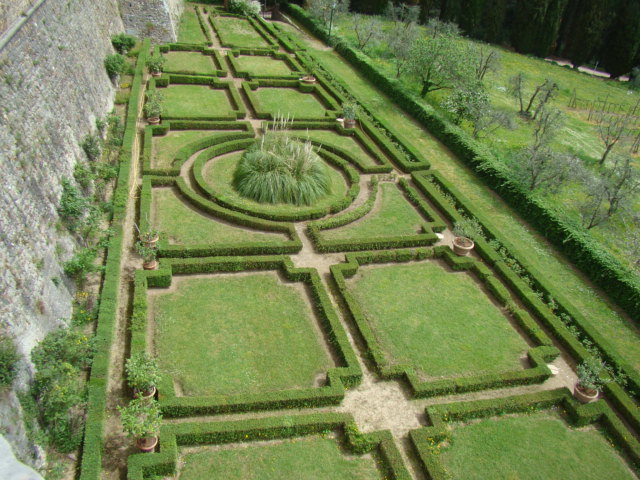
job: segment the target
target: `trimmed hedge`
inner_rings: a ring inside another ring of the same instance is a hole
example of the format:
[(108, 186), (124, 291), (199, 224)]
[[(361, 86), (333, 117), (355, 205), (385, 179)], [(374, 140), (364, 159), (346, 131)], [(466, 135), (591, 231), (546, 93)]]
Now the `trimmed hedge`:
[[(385, 357), (384, 351), (359, 304), (348, 290), (346, 279), (354, 276), (360, 266), (375, 263), (405, 262), (435, 257), (441, 258), (455, 270), (471, 270), (490, 290), (501, 295), (500, 301), (505, 304), (511, 299), (510, 295), (485, 266), (470, 257), (458, 257), (447, 247), (437, 247), (433, 249), (422, 249), (411, 251), (370, 252), (353, 254), (347, 254), (347, 263), (331, 266), (331, 273), (351, 317), (354, 321), (365, 346), (365, 354), (383, 379), (405, 379), (410, 386), (413, 396), (419, 398), (528, 384), (541, 383), (551, 376), (551, 372), (546, 365), (560, 353), (541, 330), (530, 339), (540, 346), (528, 350), (528, 357), (532, 368), (496, 374), (489, 374), (422, 382), (412, 366), (405, 365), (389, 365)], [(523, 321), (521, 325), (526, 332), (528, 318), (519, 316), (512, 316), (516, 322)]]
[(163, 259), (159, 271), (136, 271), (134, 301), (131, 325), (132, 334), (131, 345), (131, 354), (146, 350), (147, 296), (147, 288), (154, 287), (161, 288), (170, 286), (172, 275), (177, 274), (279, 270), (287, 280), (306, 284), (311, 296), (311, 302), (333, 351), (338, 358), (339, 366), (328, 369), (326, 386), (315, 388), (295, 389), (257, 394), (244, 394), (201, 397), (177, 397), (171, 378), (163, 378), (158, 386), (160, 403), (163, 414), (167, 417), (178, 417), (283, 408), (307, 408), (339, 404), (344, 396), (345, 388), (355, 386), (360, 382), (362, 374), (355, 355), (316, 269), (296, 268), (287, 256), (257, 256), (253, 257), (215, 257), (184, 259)]
[(444, 480), (450, 478), (440, 460), (438, 452), (440, 443), (455, 441), (455, 437), (449, 425), (453, 423), (508, 414), (530, 414), (532, 410), (547, 410), (555, 407), (561, 411), (566, 421), (574, 427), (581, 427), (592, 424), (599, 424), (604, 430), (611, 441), (627, 455), (635, 469), (640, 468), (640, 444), (603, 400), (589, 405), (580, 405), (566, 388), (530, 394), (494, 399), (463, 402), (431, 406), (426, 408), (426, 416), (432, 426), (409, 432), (411, 442), (428, 477), (433, 480)]
[(404, 463), (390, 432), (384, 431), (367, 434), (360, 433), (352, 416), (348, 414), (330, 413), (316, 413), (305, 415), (290, 415), (228, 422), (192, 423), (173, 424), (162, 426), (160, 434), (160, 453), (131, 455), (128, 460), (128, 480), (142, 480), (152, 475), (169, 476), (177, 474), (177, 465), (180, 460), (179, 447), (187, 446), (210, 445), (292, 438), (311, 435), (320, 435), (332, 430), (345, 433), (346, 447), (348, 452), (355, 455), (376, 452), (380, 462), (379, 466), (389, 478), (397, 480), (411, 480), (411, 476)]

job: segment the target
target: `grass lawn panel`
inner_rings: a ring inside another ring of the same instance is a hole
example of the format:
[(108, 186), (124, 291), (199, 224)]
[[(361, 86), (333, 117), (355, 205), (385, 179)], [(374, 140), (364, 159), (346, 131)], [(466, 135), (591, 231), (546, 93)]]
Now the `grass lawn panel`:
[(207, 40), (201, 27), (196, 13), (191, 9), (185, 8), (180, 21), (178, 38), (178, 42), (183, 43), (193, 43), (197, 44), (206, 42)]
[(288, 214), (300, 213), (320, 207), (327, 207), (345, 196), (348, 188), (346, 181), (340, 171), (328, 165), (328, 171), (331, 182), (331, 193), (311, 206), (299, 206), (288, 204), (267, 204), (257, 202), (239, 195), (232, 185), (233, 175), (237, 165), (241, 158), (243, 152), (235, 152), (228, 155), (222, 156), (208, 163), (203, 170), (203, 176), (208, 185), (212, 187), (217, 195), (234, 204), (255, 212), (267, 213)]
[(268, 48), (271, 46), (253, 27), (247, 20), (241, 18), (227, 17), (215, 17), (215, 22), (218, 28), (220, 36), (222, 41), (235, 47), (264, 48)]
[(529, 349), (526, 342), (513, 328), (507, 319), (480, 288), (479, 284), (466, 272), (449, 272), (438, 262), (430, 261), (419, 263), (361, 267), (348, 284), (363, 311), (391, 364), (405, 364), (415, 367), (419, 373), (433, 377), (469, 376), (485, 373), (498, 373), (522, 368), (518, 358)]
[(199, 52), (168, 52), (163, 55), (168, 59), (163, 69), (168, 72), (176, 72), (195, 73), (213, 75), (216, 73), (216, 66), (212, 56), (203, 54)]
[(220, 450), (187, 454), (184, 458), (184, 465), (179, 476), (179, 480), (200, 480), (206, 478), (223, 478), (227, 480), (280, 480), (286, 478), (293, 478), (301, 480), (333, 480), (337, 479), (348, 480), (377, 480), (382, 478), (376, 467), (375, 460), (370, 456), (344, 456), (335, 439), (313, 436), (287, 440), (276, 443), (249, 446), (238, 448), (224, 448)]
[(292, 73), (291, 69), (285, 61), (268, 56), (257, 56), (241, 55), (236, 59), (241, 71), (245, 71), (253, 75), (267, 75), (272, 76), (287, 75)]
[(154, 214), (153, 222), (162, 233), (168, 237), (170, 244), (187, 246), (217, 243), (234, 243), (252, 242), (270, 244), (280, 243), (288, 240), (287, 235), (274, 233), (264, 233), (231, 225), (227, 223), (200, 212), (182, 200), (173, 188), (153, 188), (152, 193), (152, 210)]
[(544, 272), (546, 282), (566, 295), (577, 309), (589, 313), (589, 318), (593, 327), (616, 348), (618, 354), (632, 364), (636, 369), (640, 369), (640, 336), (636, 327), (622, 316), (593, 288), (585, 277), (567, 262), (566, 258), (545, 239), (534, 231), (508, 206), (485, 186), (480, 178), (414, 120), (402, 111), (389, 97), (373, 86), (363, 75), (356, 71), (335, 52), (319, 49), (320, 43), (305, 42), (334, 76), (349, 84), (351, 93), (360, 101), (366, 104), (374, 113), (391, 126), (394, 133), (405, 143), (412, 145), (423, 153), (430, 161), (432, 168), (454, 183), (456, 187), (477, 210), (491, 212), (491, 222), (503, 237), (509, 239), (517, 256), (537, 266), (538, 270)]
[[(330, 146), (334, 146), (346, 151), (353, 157), (360, 160), (364, 166), (375, 166), (379, 164), (361, 145), (353, 136), (344, 136), (330, 130), (310, 130), (304, 134), (294, 131), (290, 131), (291, 135), (296, 135), (306, 139), (307, 137), (314, 141)], [(386, 156), (378, 150), (382, 158)]]
[(409, 235), (415, 235), (420, 233), (420, 225), (426, 221), (405, 198), (394, 183), (380, 183), (378, 195), (381, 195), (381, 203), (379, 208), (374, 207), (371, 213), (367, 214), (363, 218), (342, 227), (321, 232), (321, 236), (327, 240), (360, 239), (364, 238)]
[(164, 114), (170, 117), (184, 118), (223, 115), (228, 114), (233, 108), (227, 93), (227, 89), (213, 89), (207, 86), (197, 85), (170, 85), (169, 87), (158, 89), (164, 98), (163, 102)]
[(451, 445), (441, 449), (440, 458), (445, 469), (456, 479), (519, 479), (523, 480), (534, 479), (595, 480), (605, 478), (620, 480), (636, 478), (616, 451), (595, 428), (573, 429), (557, 416), (544, 413), (527, 416), (511, 416), (486, 419), (466, 425), (454, 426)]
[(177, 283), (175, 291), (160, 291), (152, 296), (155, 308), (155, 343), (161, 369), (181, 386), (184, 395), (199, 396), (271, 392), (285, 389), (313, 387), (316, 376), (334, 365), (323, 348), (312, 324), (315, 320), (301, 293), (295, 287), (282, 283), (275, 272), (236, 274), (174, 278)]
[(314, 94), (308, 93), (304, 93), (292, 88), (258, 88), (255, 93), (265, 110), (273, 114), (289, 115), (294, 117), (309, 118), (324, 118), (326, 110), (323, 104)]
[(152, 138), (152, 147), (151, 166), (154, 168), (170, 168), (177, 153), (181, 148), (191, 143), (204, 138), (227, 135), (228, 131), (216, 134), (209, 130), (178, 130), (174, 131), (169, 131), (166, 135), (160, 136), (156, 136)]

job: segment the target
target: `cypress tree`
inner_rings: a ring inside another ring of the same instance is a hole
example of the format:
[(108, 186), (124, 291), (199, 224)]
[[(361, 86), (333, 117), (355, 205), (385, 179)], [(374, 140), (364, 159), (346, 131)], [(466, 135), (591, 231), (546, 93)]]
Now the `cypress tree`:
[(513, 28), (511, 37), (514, 48), (521, 53), (531, 53), (543, 57), (549, 53), (551, 47), (555, 42), (560, 24), (560, 20), (566, 6), (567, 0), (517, 0)]
[(463, 0), (441, 0), (440, 18), (442, 21), (449, 22), (459, 23), (462, 9), (463, 9)]
[(563, 22), (560, 54), (571, 60), (575, 67), (582, 65), (593, 58), (600, 46), (602, 37), (609, 20), (608, 14), (611, 2), (607, 0), (571, 0), (566, 16)]
[(499, 43), (508, 38), (508, 32), (504, 32), (507, 27), (505, 23), (508, 5), (508, 0), (485, 0), (482, 12), (482, 17), (481, 24), (483, 28), (479, 38), (490, 43)]
[(621, 0), (616, 11), (616, 15), (611, 24), (601, 51), (600, 56), (604, 68), (614, 77), (618, 77), (624, 74), (629, 73), (636, 64), (636, 58), (640, 52), (640, 0)]
[(482, 19), (483, 11), (486, 10), (488, 1), (483, 0), (467, 0), (463, 8), (458, 11), (458, 23), (462, 31), (467, 35), (476, 38), (483, 38), (483, 31)]

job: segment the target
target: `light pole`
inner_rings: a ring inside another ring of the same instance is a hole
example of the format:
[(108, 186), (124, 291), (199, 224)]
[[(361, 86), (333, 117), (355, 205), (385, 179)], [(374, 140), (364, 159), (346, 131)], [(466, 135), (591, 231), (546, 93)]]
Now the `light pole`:
[(329, 44), (331, 40), (332, 26), (334, 12), (337, 7), (337, 3), (335, 2), (334, 1), (331, 5), (330, 16), (329, 35)]

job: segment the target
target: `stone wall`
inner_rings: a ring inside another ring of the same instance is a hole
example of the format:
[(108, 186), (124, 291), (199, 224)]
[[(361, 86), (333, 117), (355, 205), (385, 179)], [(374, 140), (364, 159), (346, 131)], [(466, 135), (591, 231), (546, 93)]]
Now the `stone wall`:
[[(75, 163), (84, 157), (78, 143), (94, 128), (96, 118), (103, 116), (112, 109), (113, 88), (103, 66), (104, 57), (112, 52), (110, 35), (124, 31), (116, 0), (46, 0), (13, 36), (4, 39), (0, 52), (0, 168), (3, 187), (0, 191), (0, 326), (2, 333), (14, 338), (21, 354), (26, 359), (35, 344), (70, 317), (74, 286), (64, 275), (61, 264), (72, 255), (76, 243), (60, 225), (56, 211), (61, 192), (60, 182), (63, 177), (72, 177)], [(0, 398), (0, 427), (20, 458), (33, 461), (33, 447), (26, 441), (21, 423), (20, 407), (14, 394), (2, 394)], [(25, 387), (30, 374), (28, 362), (24, 361), (15, 388), (19, 390)]]
[(33, 7), (39, 0), (8, 0), (0, 2), (0, 35), (10, 28), (10, 27)]
[(120, 10), (125, 27), (127, 33), (141, 37), (150, 37), (154, 42), (158, 43), (175, 42), (177, 39), (179, 20), (184, 6), (183, 0), (147, 0), (143, 2), (136, 0), (119, 0)]

